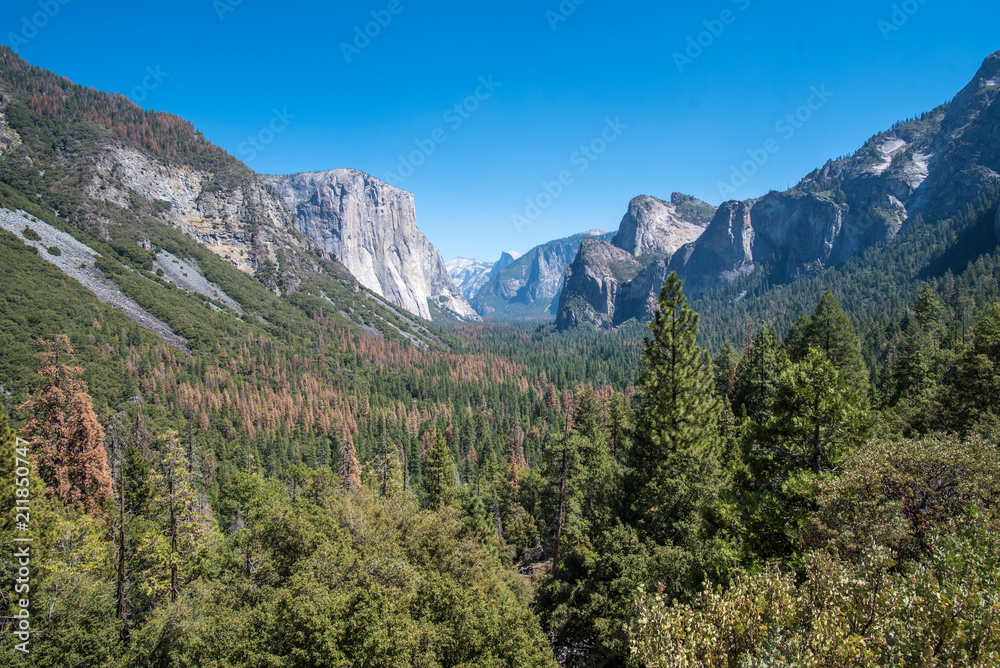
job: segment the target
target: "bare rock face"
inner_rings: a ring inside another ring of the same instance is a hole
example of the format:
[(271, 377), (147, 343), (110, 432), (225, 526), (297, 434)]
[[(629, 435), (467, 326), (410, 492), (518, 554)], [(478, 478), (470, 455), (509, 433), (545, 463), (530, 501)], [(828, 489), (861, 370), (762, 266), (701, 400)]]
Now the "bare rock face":
[[(479, 318), (452, 284), (439, 252), (416, 227), (412, 196), (353, 169), (285, 177), (263, 177), (240, 165), (223, 174), (213, 174), (184, 165), (160, 161), (133, 147), (121, 143), (106, 145), (95, 161), (94, 177), (86, 189), (89, 197), (129, 207), (131, 193), (163, 203), (162, 218), (237, 267), (251, 274), (266, 263), (277, 264), (279, 251), (289, 248), (303, 250), (322, 249), (345, 265), (360, 283), (400, 307), (429, 320), (432, 316), (432, 307), (453, 313), (459, 318), (473, 320)], [(289, 276), (282, 281), (286, 290), (296, 288), (295, 277)]]
[(684, 245), (697, 239), (705, 229), (705, 224), (709, 221), (688, 216), (673, 203), (682, 198), (684, 202), (696, 203), (710, 210), (711, 206), (695, 199), (675, 193), (672, 203), (642, 194), (630, 202), (628, 211), (621, 221), (618, 232), (611, 243), (636, 257), (650, 254), (671, 255)]
[(599, 327), (608, 327), (616, 324), (615, 316), (621, 286), (629, 281), (644, 268), (642, 264), (630, 253), (605, 240), (591, 238), (583, 240), (575, 260), (566, 270), (564, 287), (560, 300), (556, 326), (563, 328), (574, 327), (589, 321)]
[(277, 262), (276, 249), (283, 247), (302, 247), (302, 242), (290, 233), (294, 228), (294, 216), (275, 193), (266, 187), (258, 175), (245, 168), (235, 170), (224, 178), (180, 164), (165, 162), (124, 143), (108, 143), (96, 158), (94, 175), (86, 190), (89, 197), (114, 203), (125, 208), (130, 207), (130, 191), (150, 200), (156, 200), (164, 204), (161, 217), (243, 271), (251, 274), (264, 261)]
[(582, 241), (592, 237), (606, 239), (611, 236), (600, 230), (591, 231), (551, 241), (533, 248), (520, 257), (505, 252), (494, 266), (489, 278), (471, 302), (476, 311), (488, 319), (549, 319), (555, 316), (567, 268), (577, 255)]
[(610, 241), (590, 239), (585, 241), (571, 265), (567, 268), (557, 310), (557, 326), (565, 329), (587, 321), (602, 327), (613, 327), (632, 317), (642, 317), (652, 312), (669, 261), (678, 251), (691, 245), (702, 235), (716, 211), (715, 207), (689, 196), (673, 193), (670, 203), (644, 194), (632, 200), (617, 232)]
[(734, 278), (741, 273), (751, 272), (754, 268), (754, 253), (755, 231), (751, 223), (751, 203), (731, 201), (722, 204), (713, 220), (697, 243), (690, 244), (672, 257), (669, 270), (691, 276), (685, 283), (685, 290), (689, 295), (708, 289), (721, 277)]
[(452, 282), (440, 253), (417, 228), (413, 195), (356, 170), (339, 169), (330, 171), (263, 177), (275, 189), (289, 209), (295, 213), (300, 231), (348, 268), (361, 284), (396, 305), (427, 320), (432, 319), (432, 307), (448, 311), (465, 320), (480, 320)]
[(496, 273), (506, 268), (521, 257), (520, 253), (508, 251), (503, 251), (498, 261), (491, 267), (491, 273)]
[(445, 262), (450, 277), (455, 285), (466, 299), (471, 301), (482, 287), (488, 280), (495, 265), (479, 259), (456, 257)]

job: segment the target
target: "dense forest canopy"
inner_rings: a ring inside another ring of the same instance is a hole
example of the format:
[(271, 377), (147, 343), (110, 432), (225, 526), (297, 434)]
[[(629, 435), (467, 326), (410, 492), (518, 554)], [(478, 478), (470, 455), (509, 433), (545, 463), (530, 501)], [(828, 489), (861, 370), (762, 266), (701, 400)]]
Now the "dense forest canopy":
[[(109, 399), (94, 401), (69, 336), (41, 342), (33, 391), (13, 411), (32, 450), (31, 513), (33, 605), (50, 612), (32, 618), (32, 654), (19, 657), (9, 632), (3, 641), (19, 665), (409, 665), (745, 665), (877, 665), (922, 662), (991, 666), (997, 659), (997, 458), (1000, 334), (1000, 304), (956, 338), (954, 317), (929, 283), (908, 308), (903, 332), (873, 370), (867, 367), (860, 338), (831, 292), (781, 340), (766, 322), (741, 346), (712, 357), (698, 346), (698, 317), (671, 276), (633, 378), (622, 391), (592, 382), (585, 365), (559, 383), (549, 381), (551, 357), (574, 369), (568, 348), (558, 353), (561, 335), (511, 327), (464, 327), (452, 333), (466, 357), (490, 347), (520, 358), (522, 386), (488, 391), (503, 370), (479, 369), (477, 400), (433, 416), (414, 413), (413, 432), (391, 426), (374, 393), (368, 407), (382, 427), (341, 424), (339, 434), (275, 431), (291, 445), (271, 456), (265, 431), (238, 439), (258, 446), (242, 451), (219, 429), (246, 430), (252, 425), (184, 409), (179, 393), (138, 392), (100, 420)], [(633, 346), (595, 332), (575, 334), (570, 347), (627, 353)], [(3, 417), (4, 475), (12, 479), (17, 442)], [(18, 573), (9, 537), (1, 572), (11, 584)], [(463, 383), (438, 378), (430, 387), (458, 393)], [(259, 343), (259, 352), (272, 368), (280, 354)], [(5, 515), (5, 536), (15, 536), (13, 515)]]

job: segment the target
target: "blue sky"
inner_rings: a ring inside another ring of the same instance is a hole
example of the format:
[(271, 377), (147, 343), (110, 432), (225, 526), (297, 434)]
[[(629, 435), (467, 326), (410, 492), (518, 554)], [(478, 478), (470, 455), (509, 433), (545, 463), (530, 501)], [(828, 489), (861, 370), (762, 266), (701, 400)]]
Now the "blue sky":
[[(534, 245), (591, 228), (616, 229), (630, 199), (639, 193), (668, 198), (673, 190), (695, 195), (715, 204), (785, 188), (828, 159), (852, 152), (874, 133), (950, 99), (973, 76), (985, 56), (1000, 48), (1000, 3), (929, 0), (798, 3), (731, 0), (692, 3), (561, 0), (490, 2), (407, 0), (324, 2), (241, 0), (90, 2), (84, 0), (6, 0), (0, 10), (0, 36), (27, 60), (89, 86), (130, 95), (142, 105), (187, 117), (210, 139), (263, 173), (288, 173), (351, 166), (414, 192), (419, 226), (444, 254), (495, 259), (502, 250), (526, 251)], [(755, 155), (759, 164), (743, 167)]]

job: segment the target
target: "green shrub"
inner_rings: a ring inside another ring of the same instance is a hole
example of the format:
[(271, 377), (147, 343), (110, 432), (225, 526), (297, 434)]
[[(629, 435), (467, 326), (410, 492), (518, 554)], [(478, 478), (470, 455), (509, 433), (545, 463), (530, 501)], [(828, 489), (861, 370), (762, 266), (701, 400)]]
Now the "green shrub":
[(110, 246), (122, 259), (133, 267), (139, 269), (143, 269), (147, 271), (152, 271), (155, 257), (153, 253), (142, 248), (134, 241), (126, 239), (116, 239), (110, 242)]

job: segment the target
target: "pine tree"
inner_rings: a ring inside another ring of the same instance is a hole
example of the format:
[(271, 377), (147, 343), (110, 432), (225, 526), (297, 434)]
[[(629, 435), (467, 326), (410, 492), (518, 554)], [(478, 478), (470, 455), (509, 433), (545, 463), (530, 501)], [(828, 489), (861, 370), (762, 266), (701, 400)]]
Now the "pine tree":
[(342, 432), (342, 454), (339, 472), (344, 489), (351, 492), (360, 490), (362, 485), (360, 467), (356, 454), (351, 433), (345, 428)]
[(426, 496), (426, 504), (429, 509), (436, 510), (450, 504), (453, 499), (455, 488), (455, 469), (452, 454), (444, 438), (436, 428), (431, 428), (428, 449), (423, 471)]
[(738, 417), (744, 416), (761, 425), (767, 418), (776, 393), (777, 383), (782, 364), (777, 333), (773, 325), (765, 324), (759, 329), (753, 338), (747, 351), (737, 366), (733, 397), (733, 412)]
[(901, 398), (911, 399), (925, 392), (932, 387), (934, 347), (933, 339), (923, 328), (917, 318), (908, 318), (899, 342), (895, 347), (895, 367), (893, 371), (893, 392), (889, 398), (889, 404), (894, 404)]
[(789, 364), (781, 374), (771, 416), (764, 425), (752, 424), (745, 436), (744, 457), (749, 469), (747, 478), (743, 483), (745, 518), (749, 533), (747, 544), (762, 559), (778, 556), (787, 557), (792, 549), (791, 534), (815, 506), (819, 479), (834, 470), (845, 455), (864, 441), (870, 428), (866, 399), (856, 385), (850, 384), (821, 349), (813, 347), (801, 361)]
[(790, 365), (781, 375), (772, 415), (768, 422), (756, 431), (758, 443), (783, 472), (782, 477), (797, 469), (809, 469), (815, 474), (832, 469), (844, 454), (861, 443), (867, 435), (869, 426), (866, 401), (857, 385), (851, 384), (820, 348), (811, 348), (803, 360)]
[(554, 410), (558, 408), (559, 404), (559, 397), (554, 384), (549, 384), (546, 390), (544, 399), (546, 407), (550, 410)]
[(142, 585), (147, 594), (155, 598), (166, 595), (176, 602), (183, 582), (191, 580), (214, 547), (216, 536), (210, 506), (199, 503), (195, 480), (201, 471), (189, 471), (186, 447), (179, 442), (174, 432), (167, 432), (159, 448), (159, 460), (150, 477), (151, 505), (160, 509), (157, 527), (145, 536), (143, 548), (152, 563), (142, 575)]
[(718, 355), (714, 358), (715, 384), (715, 392), (718, 397), (729, 397), (731, 401), (735, 390), (737, 368), (742, 358), (731, 342), (727, 340)]
[(135, 417), (130, 417), (127, 411), (121, 411), (114, 416), (108, 430), (115, 495), (115, 510), (109, 521), (115, 534), (116, 560), (116, 617), (119, 621), (119, 641), (128, 644), (136, 617), (141, 617), (151, 605), (135, 595), (135, 573), (144, 567), (137, 558), (145, 536), (156, 529), (148, 512), (155, 493), (150, 481), (151, 465), (144, 452), (149, 452), (149, 434), (145, 427), (142, 414), (142, 399), (136, 396), (129, 402), (135, 406)]
[(509, 438), (508, 451), (508, 465), (510, 472), (510, 482), (512, 487), (518, 487), (522, 469), (527, 469), (527, 463), (525, 459), (523, 446), (524, 440), (524, 434), (519, 424), (516, 425)]
[(914, 314), (921, 328), (936, 335), (940, 335), (942, 328), (942, 319), (943, 306), (936, 292), (930, 284), (925, 283), (915, 299), (913, 307)]
[(886, 399), (889, 406), (902, 399), (913, 400), (924, 400), (927, 394), (942, 378), (945, 371), (951, 364), (951, 354), (941, 347), (945, 329), (941, 318), (943, 307), (936, 293), (929, 284), (925, 284), (915, 299), (912, 310), (912, 315), (908, 314), (904, 322), (899, 342), (893, 349), (892, 382)]
[(566, 516), (567, 498), (570, 491), (570, 479), (578, 461), (578, 451), (570, 437), (573, 426), (571, 411), (567, 411), (565, 426), (561, 437), (559, 450), (550, 450), (554, 455), (553, 459), (555, 478), (558, 482), (558, 505), (556, 513), (556, 528), (553, 551), (552, 569), (553, 573), (558, 566), (560, 559), (560, 553)]
[(573, 421), (575, 432), (582, 437), (593, 443), (603, 442), (606, 438), (604, 431), (603, 409), (595, 394), (594, 389), (588, 385), (583, 385), (575, 394), (575, 400), (573, 408)]
[(387, 436), (383, 436), (375, 463), (375, 471), (377, 478), (378, 496), (384, 500), (398, 496), (404, 491), (404, 479), (401, 449), (391, 444)]
[(866, 393), (869, 385), (869, 375), (861, 350), (860, 342), (849, 319), (832, 292), (828, 290), (818, 303), (812, 317), (803, 316), (796, 323), (786, 342), (786, 348), (792, 361), (798, 362), (804, 359), (811, 348), (815, 347), (823, 352), (848, 383), (854, 385)]
[(617, 461), (626, 447), (626, 441), (630, 428), (624, 398), (617, 392), (613, 392), (608, 406), (608, 444), (612, 458)]
[(32, 415), (22, 428), (23, 436), (32, 441), (39, 473), (53, 495), (65, 503), (71, 504), (95, 516), (104, 502), (113, 495), (112, 481), (108, 471), (106, 452), (103, 443), (105, 433), (94, 414), (92, 402), (80, 368), (73, 366), (74, 352), (67, 336), (59, 334), (54, 342), (43, 341), (42, 362), (37, 372), (42, 381), (21, 409)]
[(974, 343), (974, 349), (977, 354), (985, 355), (996, 365), (1000, 365), (1000, 304), (994, 303), (987, 314), (976, 325), (973, 331)]
[[(682, 290), (682, 282), (672, 272), (661, 291), (658, 310), (648, 327), (653, 335), (646, 343), (635, 406), (635, 432), (628, 459), (630, 470), (627, 486), (633, 520), (643, 535), (662, 545), (672, 545), (691, 553), (702, 552), (711, 532), (709, 517), (715, 509), (722, 487), (722, 476), (718, 459), (722, 447), (717, 418), (718, 402), (714, 396), (714, 380), (710, 358), (697, 346), (698, 316), (688, 305)], [(685, 575), (693, 579), (700, 577), (693, 568)]]

